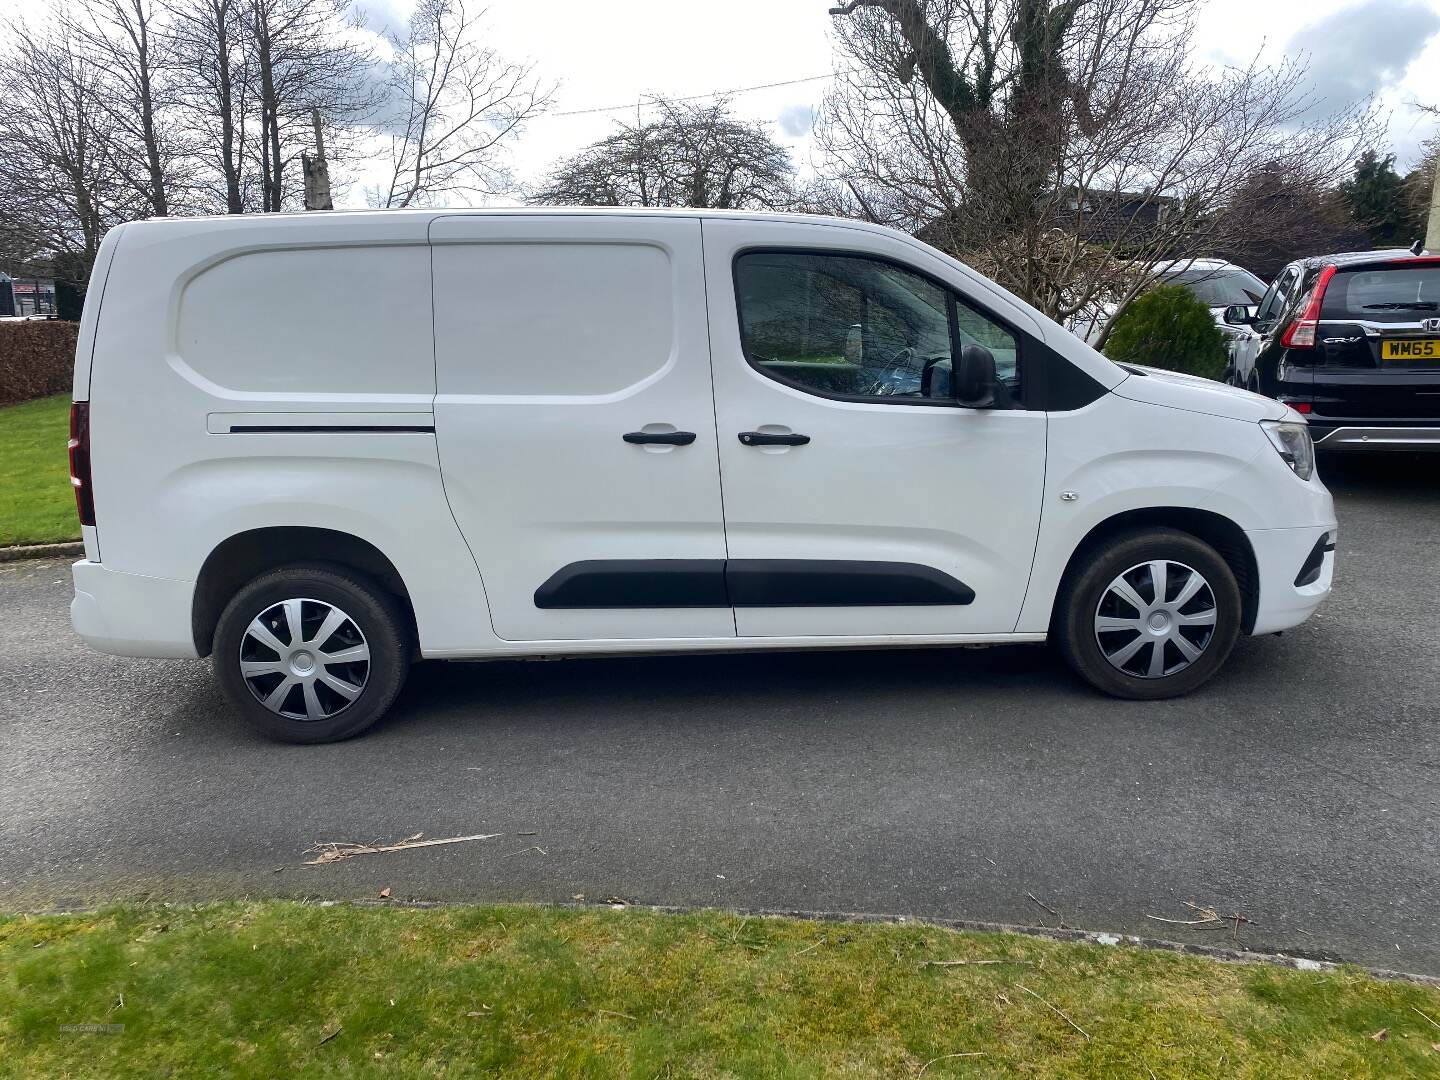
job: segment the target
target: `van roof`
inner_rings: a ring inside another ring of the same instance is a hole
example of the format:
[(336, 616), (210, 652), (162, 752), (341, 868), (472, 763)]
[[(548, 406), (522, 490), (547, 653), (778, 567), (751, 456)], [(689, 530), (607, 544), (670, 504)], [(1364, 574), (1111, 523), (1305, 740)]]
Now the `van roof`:
[(514, 207), (455, 208), (435, 207), (402, 209), (363, 209), (316, 212), (277, 212), (231, 215), (180, 216), (145, 219), (127, 224), (172, 228), (186, 223), (231, 224), (260, 221), (271, 223), (278, 221), (294, 222), (296, 227), (340, 220), (367, 220), (469, 216), (521, 217), (527, 216), (724, 218), (746, 220), (791, 221), (798, 223), (841, 223), (849, 227), (914, 239), (912, 234), (867, 221), (824, 215), (779, 211), (605, 206), (518, 206)]

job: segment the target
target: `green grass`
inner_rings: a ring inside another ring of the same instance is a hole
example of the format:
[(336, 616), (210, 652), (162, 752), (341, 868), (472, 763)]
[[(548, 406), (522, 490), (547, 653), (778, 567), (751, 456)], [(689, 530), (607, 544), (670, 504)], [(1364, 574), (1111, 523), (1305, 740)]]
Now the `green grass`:
[(63, 394), (17, 405), (0, 407), (0, 546), (41, 543), (79, 539), (80, 532), (68, 471), (67, 453), (69, 396)]
[[(1440, 1026), (1440, 991), (1373, 979), (1358, 972), (1306, 973), (1128, 948), (1065, 944), (1019, 936), (960, 933), (928, 926), (831, 924), (708, 913), (675, 916), (636, 910), (485, 907), (414, 910), (267, 902), (192, 907), (124, 907), (91, 915), (0, 918), (0, 1073), (12, 1076), (464, 1076), (723, 1077), (1022, 1076), (1105, 1077), (1395, 1077), (1440, 1075)], [(1004, 959), (991, 966), (922, 966), (923, 960)], [(124, 1025), (122, 1031), (90, 1034), (61, 1029), (76, 1024)]]

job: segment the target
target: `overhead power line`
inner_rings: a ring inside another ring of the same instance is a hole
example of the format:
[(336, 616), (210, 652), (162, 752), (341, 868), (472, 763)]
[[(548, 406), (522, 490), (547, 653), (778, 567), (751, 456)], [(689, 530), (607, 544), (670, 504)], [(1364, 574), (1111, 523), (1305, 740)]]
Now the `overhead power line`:
[[(681, 102), (720, 97), (727, 97), (757, 91), (832, 79), (837, 73), (830, 73), (804, 78), (725, 90), (720, 90), (667, 100)], [(573, 116), (632, 110), (643, 104), (642, 100), (619, 105), (551, 113), (545, 114), (551, 117)]]

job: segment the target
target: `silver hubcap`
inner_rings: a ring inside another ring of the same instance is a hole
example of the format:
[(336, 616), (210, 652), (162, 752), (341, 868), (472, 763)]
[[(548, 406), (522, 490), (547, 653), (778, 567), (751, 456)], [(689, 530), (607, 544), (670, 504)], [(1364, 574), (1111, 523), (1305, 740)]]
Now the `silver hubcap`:
[(1213, 636), (1217, 618), (1215, 597), (1207, 581), (1196, 570), (1175, 561), (1157, 560), (1132, 566), (1114, 579), (1102, 595), (1095, 616), (1095, 639), (1110, 665), (1128, 675), (1143, 678), (1159, 678), (1183, 671), (1201, 656)]
[(256, 616), (242, 638), (239, 659), (241, 673), (252, 693), (269, 710), (287, 718), (312, 721), (327, 719), (346, 709), (362, 692), (369, 677), (369, 647), (357, 624), (344, 611), (328, 603), (306, 598), (296, 598), (277, 603)]

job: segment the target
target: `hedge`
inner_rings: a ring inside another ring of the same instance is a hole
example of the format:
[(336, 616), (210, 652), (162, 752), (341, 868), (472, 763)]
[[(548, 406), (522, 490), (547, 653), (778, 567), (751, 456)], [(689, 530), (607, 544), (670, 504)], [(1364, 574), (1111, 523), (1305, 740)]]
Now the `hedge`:
[(53, 320), (0, 321), (0, 405), (17, 403), (66, 391), (71, 387), (78, 328), (77, 323)]

